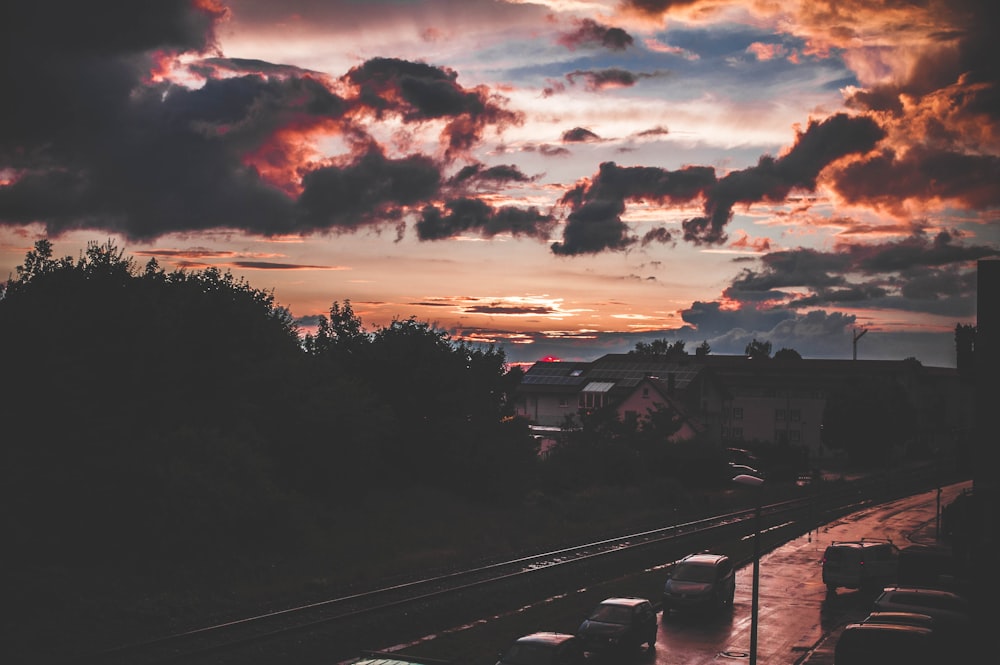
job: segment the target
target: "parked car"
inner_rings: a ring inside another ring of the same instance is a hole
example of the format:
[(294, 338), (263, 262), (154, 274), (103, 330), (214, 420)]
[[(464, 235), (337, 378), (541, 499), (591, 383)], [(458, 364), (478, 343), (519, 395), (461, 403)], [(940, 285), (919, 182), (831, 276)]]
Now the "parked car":
[(634, 597), (613, 597), (605, 600), (599, 604), (582, 623), (577, 632), (586, 652), (596, 654), (623, 653), (647, 644), (651, 650), (655, 648), (658, 625), (655, 608), (648, 599)]
[(730, 479), (740, 475), (747, 475), (762, 479), (762, 480), (766, 479), (766, 473), (760, 469), (747, 465), (730, 462), (728, 465), (729, 475)]
[(536, 632), (521, 637), (514, 641), (500, 656), (496, 665), (583, 665), (586, 661), (581, 641), (576, 635), (554, 632)]
[(723, 554), (705, 552), (686, 556), (678, 561), (671, 567), (664, 585), (662, 605), (664, 619), (668, 618), (672, 610), (715, 610), (732, 606), (735, 593), (735, 571), (731, 559)]
[(919, 626), (884, 623), (861, 623), (847, 624), (838, 639), (834, 649), (834, 665), (894, 665), (898, 663), (909, 665), (937, 665), (948, 660), (941, 660), (945, 653), (939, 644), (933, 630), (929, 628)]
[(929, 615), (934, 618), (937, 627), (954, 631), (961, 631), (971, 628), (971, 609), (968, 599), (964, 596), (952, 591), (934, 588), (910, 586), (892, 586), (884, 589), (874, 602), (872, 611), (900, 611), (915, 612)]
[(836, 541), (826, 547), (822, 560), (823, 569), (822, 577), (829, 593), (833, 595), (838, 587), (871, 590), (895, 583), (897, 579), (899, 550), (890, 540), (880, 539), (863, 539), (856, 541)]
[(873, 611), (860, 622), (863, 623), (884, 623), (906, 625), (911, 625), (933, 629), (935, 626), (934, 618), (928, 614), (904, 611)]

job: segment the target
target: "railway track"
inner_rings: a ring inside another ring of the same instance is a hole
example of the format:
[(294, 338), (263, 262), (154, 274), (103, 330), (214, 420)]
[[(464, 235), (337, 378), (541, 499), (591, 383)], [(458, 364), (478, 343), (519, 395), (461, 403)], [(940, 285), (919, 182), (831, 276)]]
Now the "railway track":
[[(503, 600), (553, 593), (567, 583), (669, 561), (688, 552), (715, 543), (744, 539), (755, 530), (755, 507), (699, 520), (666, 526), (574, 546), (405, 581), (177, 633), (150, 640), (116, 646), (72, 661), (72, 665), (127, 665), (261, 663), (296, 662), (290, 655), (311, 639), (325, 642), (330, 663), (346, 658), (374, 645), (359, 643), (365, 635), (384, 634), (389, 625), (405, 639), (439, 630), (441, 625), (454, 625), (474, 614), (485, 617), (508, 608), (501, 607)], [(934, 470), (894, 474), (888, 483), (885, 477), (871, 477), (803, 496), (761, 506), (761, 528), (773, 542), (802, 535), (816, 526), (869, 505), (933, 488), (939, 480)]]

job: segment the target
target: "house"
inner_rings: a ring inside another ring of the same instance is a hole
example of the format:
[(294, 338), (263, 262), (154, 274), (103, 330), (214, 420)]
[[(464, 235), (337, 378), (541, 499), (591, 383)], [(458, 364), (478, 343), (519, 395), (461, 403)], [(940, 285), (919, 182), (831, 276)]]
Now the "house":
[(678, 427), (677, 431), (668, 437), (668, 441), (673, 442), (692, 440), (705, 432), (705, 424), (693, 416), (676, 394), (675, 384), (670, 381), (664, 381), (656, 377), (649, 376), (643, 378), (635, 388), (618, 404), (616, 409), (619, 419), (623, 421), (634, 420), (638, 422), (649, 420), (651, 414), (659, 410), (666, 410), (671, 414)]
[(822, 423), (827, 397), (853, 382), (875, 376), (888, 378), (902, 386), (915, 410), (920, 441), (912, 442), (928, 450), (945, 450), (973, 426), (967, 400), (956, 369), (925, 367), (915, 360), (889, 361), (868, 361), (825, 359), (752, 359), (745, 356), (685, 355), (671, 357), (630, 354), (610, 354), (590, 362), (538, 362), (527, 370), (515, 395), (516, 411), (536, 426), (568, 428), (580, 426), (580, 413), (612, 405), (621, 419), (645, 417), (650, 408), (672, 408), (685, 422), (675, 438), (700, 438), (707, 443), (727, 447), (741, 447), (750, 442), (782, 444), (802, 448), (812, 460), (832, 454), (822, 444)]
[(515, 412), (539, 427), (572, 429), (581, 425), (581, 414), (605, 407), (614, 407), (621, 418), (646, 418), (650, 409), (669, 408), (682, 420), (681, 428), (672, 438), (679, 440), (700, 436), (716, 441), (721, 440), (721, 421), (724, 393), (705, 365), (688, 356), (670, 358), (625, 354), (610, 354), (591, 362), (539, 361), (527, 370), (515, 394)]

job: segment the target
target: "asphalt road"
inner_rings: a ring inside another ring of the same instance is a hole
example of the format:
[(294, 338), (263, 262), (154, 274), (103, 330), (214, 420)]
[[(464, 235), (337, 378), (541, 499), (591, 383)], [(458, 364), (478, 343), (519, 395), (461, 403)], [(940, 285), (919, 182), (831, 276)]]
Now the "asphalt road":
[[(835, 540), (854, 540), (862, 538), (889, 538), (900, 547), (913, 543), (932, 543), (936, 541), (937, 491), (932, 491), (866, 509), (847, 516), (796, 539), (762, 556), (760, 568), (757, 662), (763, 665), (829, 665), (833, 663), (833, 648), (842, 625), (866, 616), (875, 597), (872, 593), (840, 589), (834, 597), (828, 597), (822, 578), (821, 557), (826, 546)], [(750, 662), (752, 565), (737, 570), (737, 588), (733, 610), (715, 618), (672, 616), (660, 624), (656, 650), (639, 654), (635, 662), (660, 665), (677, 664), (693, 665)], [(972, 486), (970, 482), (943, 487), (940, 506), (945, 506), (963, 491)]]

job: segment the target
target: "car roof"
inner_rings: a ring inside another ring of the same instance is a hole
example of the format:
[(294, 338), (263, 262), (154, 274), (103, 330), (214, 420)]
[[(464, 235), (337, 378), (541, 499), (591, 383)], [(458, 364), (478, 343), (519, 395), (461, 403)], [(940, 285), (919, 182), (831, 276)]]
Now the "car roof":
[(844, 628), (845, 632), (849, 630), (853, 631), (857, 630), (868, 631), (882, 631), (907, 632), (932, 633), (931, 627), (905, 624), (881, 623), (872, 623), (858, 622), (849, 624)]
[(575, 640), (576, 636), (571, 634), (546, 631), (537, 632), (522, 636), (515, 641), (519, 643), (528, 643), (554, 645), (558, 645), (571, 640)]
[(960, 599), (965, 600), (965, 596), (961, 594), (948, 590), (930, 587), (910, 586), (898, 586), (893, 586), (885, 587), (881, 595), (885, 596), (890, 594), (899, 593), (914, 594), (926, 596), (934, 596)]
[(910, 625), (919, 625), (931, 627), (934, 623), (934, 618), (927, 614), (916, 612), (885, 610), (874, 610), (861, 623), (888, 623)]
[(635, 606), (641, 604), (650, 602), (648, 599), (636, 597), (612, 597), (604, 600), (601, 604), (603, 605), (607, 605), (614, 604), (612, 605)]
[(685, 557), (678, 562), (691, 563), (701, 563), (714, 565), (720, 561), (728, 558), (726, 555), (713, 553), (702, 552), (702, 553), (691, 554)]
[(891, 546), (892, 542), (888, 540), (863, 539), (856, 541), (835, 541), (828, 546), (828, 548), (846, 547), (851, 548), (866, 548), (878, 546)]

